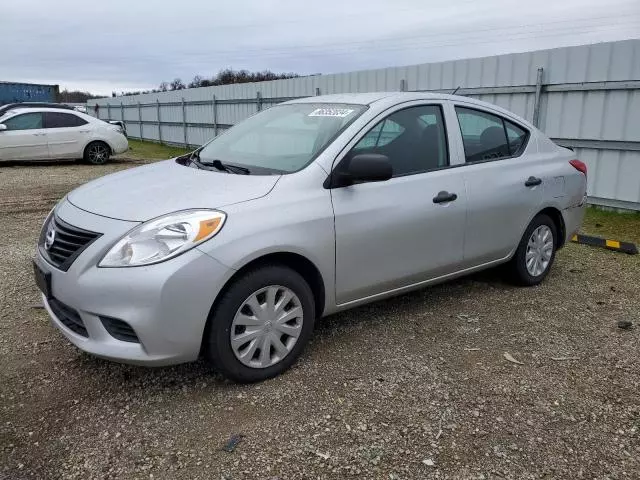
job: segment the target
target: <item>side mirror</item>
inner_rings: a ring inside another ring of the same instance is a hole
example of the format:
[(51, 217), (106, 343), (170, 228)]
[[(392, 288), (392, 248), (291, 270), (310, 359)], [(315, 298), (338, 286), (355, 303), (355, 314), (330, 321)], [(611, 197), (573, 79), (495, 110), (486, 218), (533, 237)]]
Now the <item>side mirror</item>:
[(4, 124), (0, 124), (0, 132), (7, 130), (9, 128)]
[(325, 183), (325, 188), (338, 188), (351, 185), (361, 182), (374, 182), (385, 181), (391, 178), (393, 174), (393, 169), (388, 157), (384, 155), (368, 153), (356, 155), (350, 158), (346, 156), (335, 169)]

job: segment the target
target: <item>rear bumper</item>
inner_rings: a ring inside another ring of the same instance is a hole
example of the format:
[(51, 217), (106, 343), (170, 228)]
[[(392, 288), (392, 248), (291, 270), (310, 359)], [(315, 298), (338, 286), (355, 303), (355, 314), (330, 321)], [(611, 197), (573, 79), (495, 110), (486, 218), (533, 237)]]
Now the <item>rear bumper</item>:
[(586, 200), (581, 205), (561, 210), (565, 228), (565, 233), (564, 244), (568, 243), (575, 234), (578, 233), (583, 221), (586, 209)]
[(129, 149), (129, 145), (126, 136), (122, 134), (118, 134), (116, 138), (112, 141), (110, 146), (113, 154), (120, 154), (125, 152)]

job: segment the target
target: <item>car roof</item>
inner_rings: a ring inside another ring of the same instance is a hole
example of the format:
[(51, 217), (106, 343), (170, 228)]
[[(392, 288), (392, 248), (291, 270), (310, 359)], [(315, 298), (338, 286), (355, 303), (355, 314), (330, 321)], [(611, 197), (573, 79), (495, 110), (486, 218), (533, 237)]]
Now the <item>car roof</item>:
[(17, 103), (12, 103), (0, 105), (0, 109), (11, 110), (17, 108), (45, 108), (43, 107), (62, 109), (69, 110), (73, 110), (75, 107), (65, 104), (50, 102), (15, 102)]
[(289, 104), (304, 103), (340, 103), (349, 104), (370, 105), (376, 102), (384, 100), (385, 106), (389, 106), (415, 100), (452, 101), (485, 108), (499, 114), (525, 125), (530, 129), (535, 127), (525, 119), (520, 117), (509, 111), (497, 105), (486, 102), (465, 96), (434, 92), (423, 92), (415, 91), (413, 92), (381, 92), (359, 93), (349, 93), (314, 96), (297, 99), (285, 102)]
[(314, 96), (297, 99), (286, 102), (287, 103), (340, 103), (368, 105), (380, 100), (385, 99), (397, 100), (398, 102), (424, 99), (437, 100), (456, 99), (468, 99), (468, 97), (458, 97), (442, 93), (424, 92), (370, 92), (366, 93), (348, 93)]
[(16, 107), (10, 109), (5, 112), (5, 114), (9, 112), (24, 113), (52, 112), (57, 113), (63, 113), (74, 114), (83, 113), (72, 109), (63, 109), (52, 107)]

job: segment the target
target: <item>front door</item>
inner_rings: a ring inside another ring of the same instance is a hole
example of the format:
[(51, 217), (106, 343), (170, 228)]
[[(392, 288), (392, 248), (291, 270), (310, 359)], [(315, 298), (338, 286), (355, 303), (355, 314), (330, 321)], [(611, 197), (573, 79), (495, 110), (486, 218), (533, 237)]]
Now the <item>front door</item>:
[(46, 131), (43, 127), (43, 114), (39, 112), (30, 112), (11, 117), (2, 122), (8, 129), (0, 131), (0, 160), (40, 160), (48, 158), (48, 153), (47, 136)]
[(401, 288), (456, 271), (462, 262), (466, 208), (466, 196), (461, 172), (457, 169), (449, 169), (449, 152), (441, 105), (419, 105), (397, 110), (381, 120), (359, 140), (347, 155), (366, 153), (384, 154), (390, 159), (394, 172), (393, 178), (383, 182), (357, 184), (331, 190), (335, 219), (336, 251), (336, 296), (338, 305)]

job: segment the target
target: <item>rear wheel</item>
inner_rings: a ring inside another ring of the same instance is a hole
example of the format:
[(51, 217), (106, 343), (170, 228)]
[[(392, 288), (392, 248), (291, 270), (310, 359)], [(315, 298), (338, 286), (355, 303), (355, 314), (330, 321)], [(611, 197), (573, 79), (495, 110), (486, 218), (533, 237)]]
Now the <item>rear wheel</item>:
[(284, 266), (274, 265), (252, 270), (234, 282), (225, 292), (210, 316), (205, 342), (205, 358), (226, 377), (239, 382), (256, 382), (276, 376), (290, 367), (300, 354), (312, 334), (315, 317), (314, 298), (309, 285), (298, 273)]
[(554, 261), (558, 242), (557, 229), (552, 219), (543, 213), (534, 218), (527, 228), (522, 238), (514, 256), (509, 264), (511, 276), (516, 283), (527, 286), (537, 285), (546, 277)]
[(84, 155), (84, 160), (89, 163), (96, 165), (100, 165), (107, 162), (111, 154), (111, 150), (109, 146), (105, 143), (100, 141), (96, 141), (91, 143), (85, 148)]

